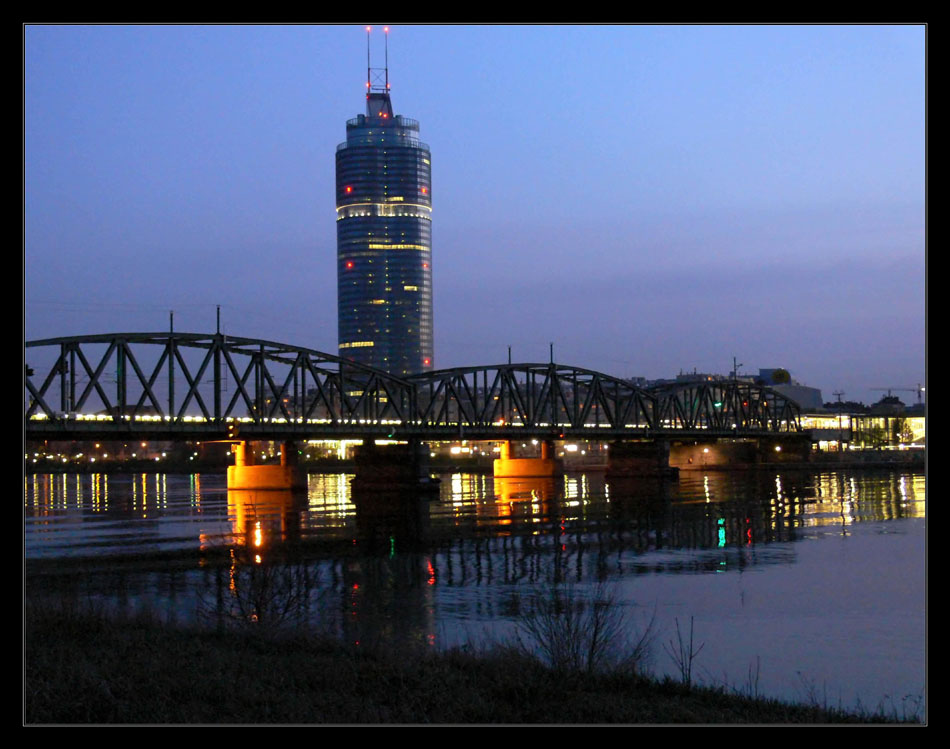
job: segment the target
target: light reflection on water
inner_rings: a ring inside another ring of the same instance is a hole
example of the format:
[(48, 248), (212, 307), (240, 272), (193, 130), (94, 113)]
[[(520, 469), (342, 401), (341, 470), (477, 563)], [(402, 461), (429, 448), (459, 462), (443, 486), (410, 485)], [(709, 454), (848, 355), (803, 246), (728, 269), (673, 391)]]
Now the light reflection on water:
[[(227, 491), (223, 475), (27, 475), (24, 496), (28, 590), (68, 589), (129, 611), (147, 606), (182, 621), (276, 623), (317, 626), (353, 642), (440, 646), (509, 636), (526, 601), (558, 584), (586, 601), (606, 582), (636, 626), (656, 612), (655, 671), (672, 674), (675, 668), (662, 649), (680, 624), (693, 618), (698, 640), (707, 643), (696, 665), (702, 680), (743, 686), (752, 662), (760, 663), (759, 690), (766, 694), (797, 700), (819, 693), (832, 704), (875, 706), (886, 695), (921, 694), (925, 676), (925, 478), (917, 472), (684, 473), (678, 482), (605, 481), (603, 474), (571, 474), (556, 480), (503, 480), (480, 474), (443, 474), (437, 498), (354, 496), (347, 474), (311, 474), (306, 492)], [(135, 557), (136, 565), (100, 561), (114, 556)], [(84, 574), (47, 574), (68, 568)]]

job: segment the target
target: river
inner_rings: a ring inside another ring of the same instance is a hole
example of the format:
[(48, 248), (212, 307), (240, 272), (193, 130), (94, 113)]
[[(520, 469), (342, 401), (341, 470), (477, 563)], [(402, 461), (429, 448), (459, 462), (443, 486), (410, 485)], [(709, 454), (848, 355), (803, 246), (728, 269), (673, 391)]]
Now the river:
[[(438, 493), (430, 498), (353, 496), (347, 474), (310, 474), (306, 492), (229, 492), (222, 474), (34, 474), (24, 479), (24, 548), (27, 594), (76, 597), (127, 612), (145, 609), (173, 622), (210, 624), (311, 626), (356, 643), (387, 647), (474, 647), (515, 637), (533, 605), (557, 592), (582, 606), (609, 597), (634, 641), (641, 632), (651, 631), (650, 670), (680, 678), (684, 660), (692, 667), (691, 680), (793, 701), (922, 713), (926, 678), (926, 533), (925, 476), (917, 471), (783, 470), (737, 472), (683, 472), (675, 482), (606, 481), (602, 473), (577, 473), (555, 480), (514, 481), (478, 474), (442, 474)], [(688, 638), (692, 627), (694, 658), (684, 659), (679, 635)]]

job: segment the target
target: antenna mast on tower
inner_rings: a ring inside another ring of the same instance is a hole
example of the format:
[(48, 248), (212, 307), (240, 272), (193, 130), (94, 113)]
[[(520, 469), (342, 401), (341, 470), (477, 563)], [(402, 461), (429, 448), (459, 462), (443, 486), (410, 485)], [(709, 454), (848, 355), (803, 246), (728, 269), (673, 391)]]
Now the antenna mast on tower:
[(384, 68), (374, 68), (371, 66), (370, 49), (370, 34), (372, 29), (371, 25), (366, 27), (367, 37), (367, 78), (366, 85), (368, 94), (372, 92), (389, 93), (390, 85), (388, 79), (388, 40), (389, 26), (383, 26), (384, 36)]

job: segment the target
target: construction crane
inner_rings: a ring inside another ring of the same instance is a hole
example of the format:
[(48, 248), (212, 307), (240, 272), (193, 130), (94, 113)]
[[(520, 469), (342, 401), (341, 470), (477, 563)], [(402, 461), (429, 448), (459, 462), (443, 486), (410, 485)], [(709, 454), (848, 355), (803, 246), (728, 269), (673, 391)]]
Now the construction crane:
[(918, 404), (922, 402), (922, 396), (925, 391), (925, 387), (919, 384), (918, 384), (916, 388), (896, 388), (898, 387), (884, 388), (880, 387), (876, 388), (870, 388), (871, 390), (882, 391), (886, 391), (887, 397), (891, 397), (892, 391), (905, 392), (913, 392), (917, 394), (917, 400)]

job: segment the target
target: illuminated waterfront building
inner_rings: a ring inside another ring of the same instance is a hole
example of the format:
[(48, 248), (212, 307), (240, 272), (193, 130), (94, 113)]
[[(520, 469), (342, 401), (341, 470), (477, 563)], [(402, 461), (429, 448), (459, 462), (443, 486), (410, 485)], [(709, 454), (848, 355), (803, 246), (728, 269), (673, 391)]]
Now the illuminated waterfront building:
[(338, 302), (338, 343), (341, 356), (400, 375), (430, 370), (433, 366), (433, 334), (431, 240), (431, 170), (429, 146), (419, 141), (419, 122), (394, 113), (389, 95), (388, 62), (383, 75), (368, 66), (366, 101), (366, 113), (346, 122), (347, 140), (336, 148), (336, 177)]

